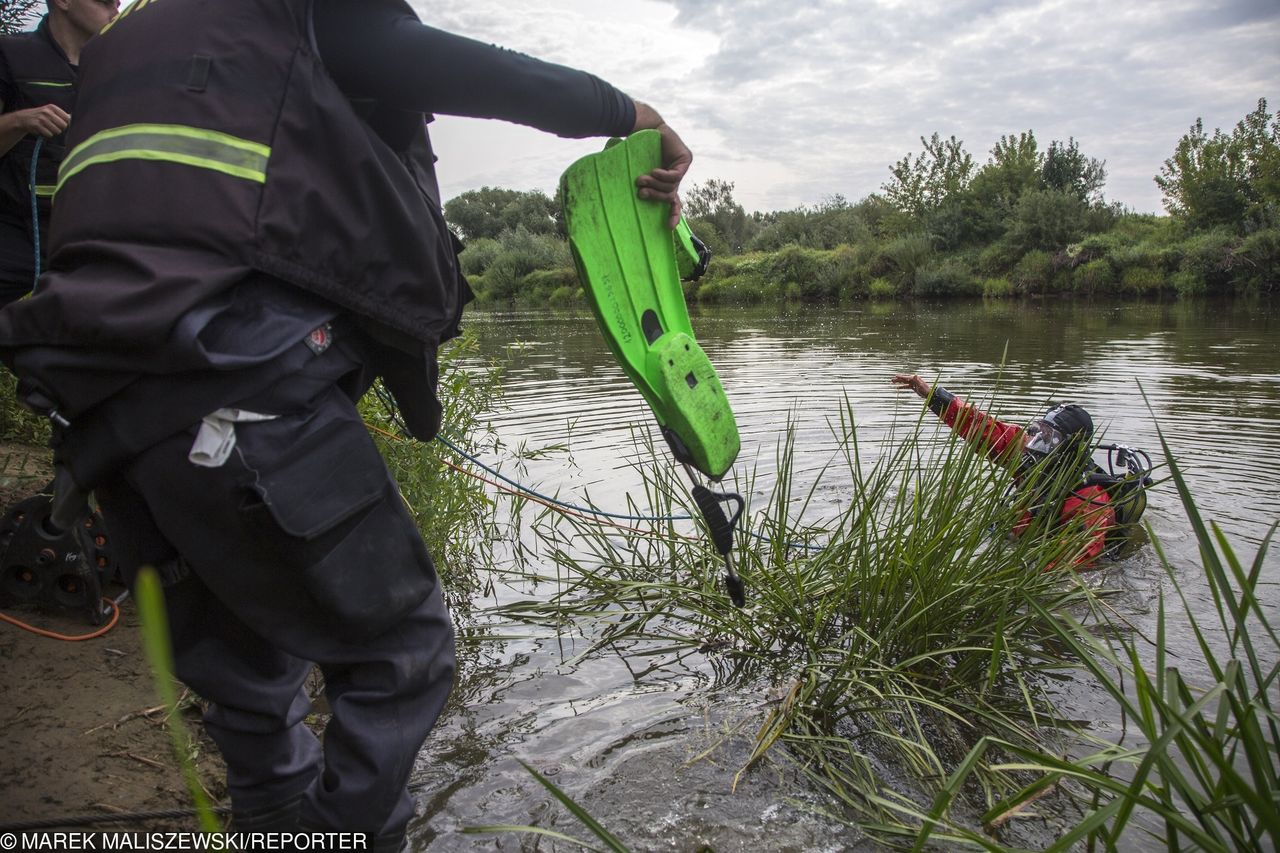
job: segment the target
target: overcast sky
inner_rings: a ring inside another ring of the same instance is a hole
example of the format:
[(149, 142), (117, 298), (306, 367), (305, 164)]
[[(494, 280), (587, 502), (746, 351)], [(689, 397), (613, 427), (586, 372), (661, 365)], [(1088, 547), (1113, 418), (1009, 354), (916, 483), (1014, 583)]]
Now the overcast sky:
[[(1144, 213), (1162, 211), (1161, 196), (1152, 179), (1196, 118), (1228, 131), (1265, 96), (1272, 114), (1280, 107), (1280, 0), (736, 0), (535, 0), (518, 6), (506, 0), (412, 0), (425, 23), (595, 73), (637, 98), (653, 103), (691, 146), (696, 158), (688, 183), (717, 178), (735, 183), (735, 197), (748, 211), (790, 209), (839, 194), (854, 202), (879, 189), (894, 162), (921, 150), (920, 136), (957, 136), (980, 165), (1001, 135), (1032, 129), (1043, 150), (1051, 140), (1075, 137), (1083, 153), (1107, 162), (1106, 197)], [(444, 198), (484, 186), (553, 192), (560, 173), (576, 157), (599, 148), (599, 140), (566, 140), (498, 122), (440, 117), (432, 129)]]

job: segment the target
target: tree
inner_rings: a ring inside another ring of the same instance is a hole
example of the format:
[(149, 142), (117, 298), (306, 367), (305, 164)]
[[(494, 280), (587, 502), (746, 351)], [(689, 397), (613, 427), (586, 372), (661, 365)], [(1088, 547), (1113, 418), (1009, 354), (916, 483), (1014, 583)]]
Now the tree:
[(37, 7), (41, 5), (40, 0), (0, 0), (0, 35), (12, 34), (25, 30), (36, 15)]
[(872, 235), (872, 224), (868, 220), (868, 212), (873, 207), (869, 199), (853, 205), (839, 193), (826, 198), (815, 207), (802, 206), (794, 210), (754, 214), (755, 234), (750, 245), (753, 250), (776, 251), (787, 245), (795, 245), (807, 248), (832, 249), (840, 245), (850, 245), (869, 239)]
[(1017, 135), (1003, 135), (991, 151), (991, 159), (976, 175), (972, 184), (974, 191), (986, 200), (1007, 210), (1011, 210), (1024, 192), (1040, 188), (1043, 162), (1033, 130), (1028, 130)]
[(465, 192), (444, 204), (445, 219), (467, 239), (496, 238), (503, 232), (523, 228), (531, 234), (555, 234), (560, 211), (556, 203), (540, 191), (521, 191), (484, 187), (480, 189)]
[(952, 136), (946, 141), (935, 132), (929, 140), (921, 139), (924, 151), (913, 160), (910, 154), (890, 168), (892, 179), (883, 186), (886, 198), (900, 211), (919, 223), (927, 213), (937, 209), (949, 197), (963, 190), (968, 186), (973, 170), (973, 159), (963, 148), (963, 143)]
[(1155, 181), (1164, 194), (1164, 205), (1171, 214), (1184, 218), (1192, 228), (1204, 229), (1225, 225), (1247, 232), (1280, 225), (1280, 111), (1273, 116), (1268, 113), (1267, 100), (1258, 100), (1258, 108), (1239, 122), (1229, 135), (1216, 128), (1212, 136), (1206, 135), (1201, 118), (1197, 118), (1189, 132), (1180, 139), (1171, 158), (1167, 159)]
[(1053, 141), (1044, 157), (1041, 173), (1044, 188), (1070, 194), (1085, 202), (1099, 201), (1106, 175), (1105, 161), (1085, 157), (1080, 151), (1074, 138), (1069, 137), (1068, 142)]
[[(953, 228), (964, 241), (982, 243), (999, 238), (1006, 230), (1019, 200), (1027, 192), (1042, 188), (1043, 158), (1032, 130), (1015, 135), (1003, 135), (991, 150), (989, 160), (975, 174), (963, 198), (959, 199), (951, 212), (943, 208), (933, 219), (956, 224)], [(953, 242), (939, 234), (944, 248)], [(935, 233), (943, 231), (939, 223), (930, 228)]]
[(695, 234), (715, 232), (722, 240), (724, 248), (731, 252), (741, 251), (752, 235), (756, 227), (756, 222), (748, 217), (743, 207), (733, 199), (734, 182), (710, 178), (706, 183), (695, 185), (682, 195), (683, 211)]
[(1089, 206), (1075, 192), (1046, 188), (1026, 192), (1020, 197), (1011, 217), (1008, 229), (1003, 238), (1004, 242), (1021, 254), (1036, 250), (1052, 252), (1064, 249), (1084, 236)]

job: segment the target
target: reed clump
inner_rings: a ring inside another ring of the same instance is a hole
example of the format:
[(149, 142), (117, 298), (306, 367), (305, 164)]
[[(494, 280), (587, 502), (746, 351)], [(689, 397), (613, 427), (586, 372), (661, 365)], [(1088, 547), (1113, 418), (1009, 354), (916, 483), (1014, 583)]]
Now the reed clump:
[[(917, 850), (928, 840), (992, 847), (989, 833), (976, 833), (953, 813), (950, 804), (967, 783), (979, 756), (996, 750), (1014, 757), (1007, 765), (1036, 777), (1019, 791), (995, 804), (983, 817), (984, 828), (1001, 825), (1052, 787), (1077, 798), (1083, 816), (1049, 848), (1062, 851), (1084, 843), (1088, 849), (1116, 849), (1119, 839), (1138, 834), (1169, 850), (1230, 851), (1280, 849), (1280, 639), (1259, 589), (1265, 560), (1277, 525), (1273, 525), (1249, 561), (1242, 560), (1219, 526), (1203, 519), (1181, 471), (1161, 437), (1171, 476), (1202, 555), (1199, 571), (1171, 563), (1156, 536), (1152, 536), (1169, 588), (1181, 607), (1168, 610), (1163, 591), (1158, 598), (1154, 636), (1148, 638), (1116, 621), (1115, 632), (1090, 631), (1071, 617), (1055, 620), (1057, 642), (1071, 650), (1100, 690), (1112, 701), (1125, 735), (1115, 742), (1082, 737), (1083, 754), (1069, 757), (988, 738), (977, 743), (939, 793), (916, 838)], [(1199, 660), (1177, 660), (1166, 651), (1166, 639), (1174, 631), (1190, 632), (1201, 655)], [(1198, 614), (1187, 594), (1188, 584), (1206, 586), (1214, 606), (1210, 618)]]
[[(1083, 530), (1039, 525), (1017, 537), (1033, 489), (1004, 498), (1011, 476), (920, 420), (864, 459), (848, 407), (836, 432), (838, 451), (805, 492), (797, 492), (794, 445), (790, 430), (777, 448), (776, 480), (762, 505), (747, 508), (733, 558), (748, 588), (748, 607), (733, 608), (719, 583), (720, 561), (703, 537), (691, 534), (687, 490), (661, 456), (644, 474), (644, 498), (636, 503), (657, 520), (643, 530), (604, 527), (574, 517), (540, 527), (543, 563), (555, 567), (533, 579), (558, 584), (552, 596), (506, 605), (500, 613), (511, 620), (591, 624), (592, 651), (607, 648), (628, 656), (706, 654), (722, 681), (779, 696), (760, 720), (750, 760), (734, 782), (749, 785), (751, 765), (769, 755), (795, 759), (846, 806), (850, 819), (883, 839), (916, 833), (926, 809), (973, 746), (987, 737), (1030, 750), (1043, 742), (1043, 732), (1064, 726), (1045, 687), (1046, 676), (1080, 666), (1075, 650), (1062, 641), (1064, 613), (1087, 609), (1097, 595), (1066, 567), (1085, 539)], [(1003, 767), (1008, 754), (993, 750), (974, 759), (966, 790), (982, 811), (1023, 786), (1021, 772)], [(835, 481), (844, 499), (837, 513), (819, 522), (806, 521), (817, 495)], [(734, 484), (746, 495), (759, 495), (753, 473)]]

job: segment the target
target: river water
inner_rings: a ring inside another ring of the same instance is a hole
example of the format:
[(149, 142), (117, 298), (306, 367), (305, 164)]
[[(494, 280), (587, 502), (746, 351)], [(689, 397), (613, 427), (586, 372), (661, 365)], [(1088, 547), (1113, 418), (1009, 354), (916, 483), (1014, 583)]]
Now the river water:
[[(736, 469), (756, 471), (758, 503), (769, 492), (779, 436), (792, 424), (797, 438), (796, 491), (806, 490), (834, 454), (841, 410), (853, 411), (860, 444), (867, 449), (919, 417), (921, 402), (889, 385), (892, 373), (914, 372), (972, 400), (994, 400), (994, 414), (1023, 423), (1055, 401), (1077, 401), (1090, 411), (1105, 440), (1145, 449), (1161, 464), (1160, 430), (1183, 470), (1202, 515), (1220, 523), (1245, 561), (1280, 516), (1280, 305), (1268, 301), (1152, 304), (1028, 301), (698, 311), (692, 318), (700, 342), (716, 366), (735, 411), (743, 443)], [(706, 662), (689, 660), (643, 675), (609, 655), (574, 661), (588, 640), (528, 628), (521, 637), (484, 645), (470, 657), (450, 711), (428, 741), (414, 775), (421, 813), (409, 831), (416, 850), (521, 849), (518, 835), (463, 835), (461, 829), (487, 824), (533, 824), (586, 838), (588, 833), (523, 770), (520, 760), (537, 767), (636, 850), (846, 850), (866, 847), (856, 833), (820, 813), (825, 801), (782, 761), (753, 772), (733, 791), (733, 776), (748, 755), (752, 719), (768, 697), (718, 688)], [(467, 321), (481, 342), (481, 356), (505, 361), (503, 408), (489, 416), (508, 448), (563, 448), (518, 465), (500, 455), (481, 460), (559, 499), (622, 512), (640, 484), (635, 432), (650, 430), (652, 419), (639, 395), (616, 367), (586, 309), (582, 311), (473, 312)], [(1152, 490), (1147, 516), (1199, 615), (1207, 618), (1214, 606), (1200, 575), (1197, 545), (1171, 482)], [(1149, 545), (1105, 572), (1104, 583), (1122, 591), (1117, 604), (1138, 627), (1151, 624), (1156, 593), (1169, 582)], [(833, 516), (843, 496), (839, 478), (820, 483), (810, 515)], [(1100, 697), (1077, 696), (1075, 711), (1099, 714), (1098, 731), (1114, 726)], [(1271, 555), (1263, 568), (1264, 600), (1275, 604), (1280, 558)], [(1172, 637), (1169, 651), (1190, 668), (1198, 654), (1189, 637)], [(493, 601), (529, 593), (499, 582)]]

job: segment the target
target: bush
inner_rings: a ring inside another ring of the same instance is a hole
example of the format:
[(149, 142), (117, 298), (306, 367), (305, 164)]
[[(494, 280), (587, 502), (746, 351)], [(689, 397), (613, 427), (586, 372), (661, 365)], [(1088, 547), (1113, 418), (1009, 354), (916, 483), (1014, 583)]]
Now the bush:
[(891, 299), (896, 297), (898, 292), (897, 286), (893, 282), (888, 279), (881, 277), (871, 281), (868, 287), (868, 295), (873, 299)]
[(1205, 294), (1208, 290), (1208, 284), (1205, 278), (1198, 270), (1181, 269), (1170, 277), (1170, 284), (1180, 297), (1196, 296)]
[(482, 273), (473, 284), (479, 302), (510, 302), (523, 297), (524, 278), (535, 271), (562, 270), (572, 268), (572, 260), (567, 242), (554, 235), (532, 233), (520, 226), (513, 230), (503, 232), (496, 240), (496, 249), (479, 240), (480, 258), (492, 255)]
[(1119, 246), (1111, 255), (1111, 260), (1123, 278), (1124, 271), (1135, 268), (1154, 270), (1158, 272), (1172, 272), (1180, 267), (1181, 253), (1176, 249), (1148, 242)]
[(867, 296), (870, 277), (868, 270), (874, 247), (868, 243), (862, 243), (855, 246), (846, 245), (838, 247), (833, 251), (827, 263), (819, 272), (819, 286), (835, 295), (841, 302), (862, 299)]
[(690, 219), (689, 224), (692, 231), (710, 250), (713, 258), (722, 259), (731, 257), (734, 253), (728, 240), (721, 234), (712, 221), (701, 219)]
[(776, 284), (789, 300), (809, 303), (832, 302), (841, 299), (853, 299), (865, 296), (866, 275), (862, 268), (860, 253), (852, 247), (844, 246), (834, 250), (809, 250), (793, 247), (771, 256), (766, 255), (759, 268), (763, 280)]
[(1238, 249), (1233, 267), (1238, 285), (1254, 290), (1271, 291), (1280, 288), (1280, 229), (1273, 228), (1260, 230), (1246, 237)]
[(551, 293), (548, 300), (550, 305), (560, 307), (584, 304), (586, 300), (583, 290), (576, 286), (566, 286), (558, 288)]
[(1009, 272), (1021, 257), (1021, 253), (1011, 244), (1003, 240), (999, 240), (983, 249), (978, 256), (977, 267), (979, 271), (988, 275), (998, 275)]
[(998, 277), (1000, 278), (988, 278), (983, 281), (981, 287), (983, 297), (996, 298), (1004, 298), (1014, 295), (1014, 288), (1010, 281), (1006, 278)]
[(917, 270), (914, 283), (913, 291), (916, 296), (951, 296), (974, 295), (980, 292), (981, 288), (965, 264), (954, 258), (950, 258), (941, 261), (930, 263)]
[(1106, 260), (1100, 258), (1086, 262), (1076, 267), (1072, 274), (1072, 286), (1075, 291), (1090, 294), (1114, 290), (1115, 280), (1115, 274), (1110, 263)]
[(899, 289), (904, 290), (913, 284), (917, 270), (928, 262), (933, 255), (933, 248), (928, 236), (921, 234), (915, 234), (896, 238), (883, 247), (873, 269), (878, 271), (879, 275), (893, 279)]
[(1159, 270), (1148, 267), (1131, 267), (1124, 270), (1121, 276), (1121, 289), (1127, 293), (1143, 295), (1151, 295), (1159, 293), (1166, 285), (1166, 276)]
[(785, 247), (778, 252), (764, 255), (761, 264), (760, 271), (766, 282), (776, 285), (782, 291), (795, 293), (797, 297), (802, 293), (812, 294), (819, 267), (825, 259), (825, 254), (819, 250), (807, 249), (793, 245)]
[(502, 247), (498, 240), (490, 238), (481, 238), (468, 241), (464, 244), (464, 249), (459, 256), (460, 269), (467, 277), (483, 275), (489, 267), (502, 251)]
[(752, 304), (764, 301), (768, 298), (780, 298), (781, 290), (767, 276), (769, 255), (754, 253), (714, 260), (702, 279), (686, 285), (686, 296), (695, 301), (711, 304)]
[(1026, 191), (1019, 199), (1004, 239), (1012, 246), (1023, 251), (1038, 250), (1054, 251), (1062, 249), (1084, 236), (1088, 208), (1085, 202), (1071, 193), (1054, 190)]
[(536, 270), (524, 276), (519, 285), (519, 289), (514, 295), (516, 301), (540, 303), (545, 303), (549, 301), (553, 293), (563, 290), (576, 291), (579, 284), (575, 268), (558, 268), (556, 269)]
[(1075, 258), (1082, 259), (1086, 262), (1106, 258), (1125, 242), (1113, 231), (1104, 233), (1094, 234), (1085, 237), (1067, 249)]
[(1214, 229), (1194, 234), (1183, 241), (1179, 247), (1178, 275), (1173, 278), (1175, 289), (1182, 293), (1184, 288), (1177, 283), (1194, 288), (1195, 292), (1220, 292), (1228, 289), (1231, 279), (1230, 271), (1233, 252), (1237, 239), (1229, 229)]
[(752, 275), (734, 275), (726, 277), (721, 277), (708, 281), (697, 290), (697, 302), (709, 304), (756, 304), (780, 297), (781, 291), (777, 288), (771, 288)]
[(1009, 277), (1014, 288), (1020, 293), (1044, 293), (1049, 291), (1054, 278), (1055, 269), (1052, 257), (1047, 251), (1033, 250), (1022, 257), (1014, 267)]

